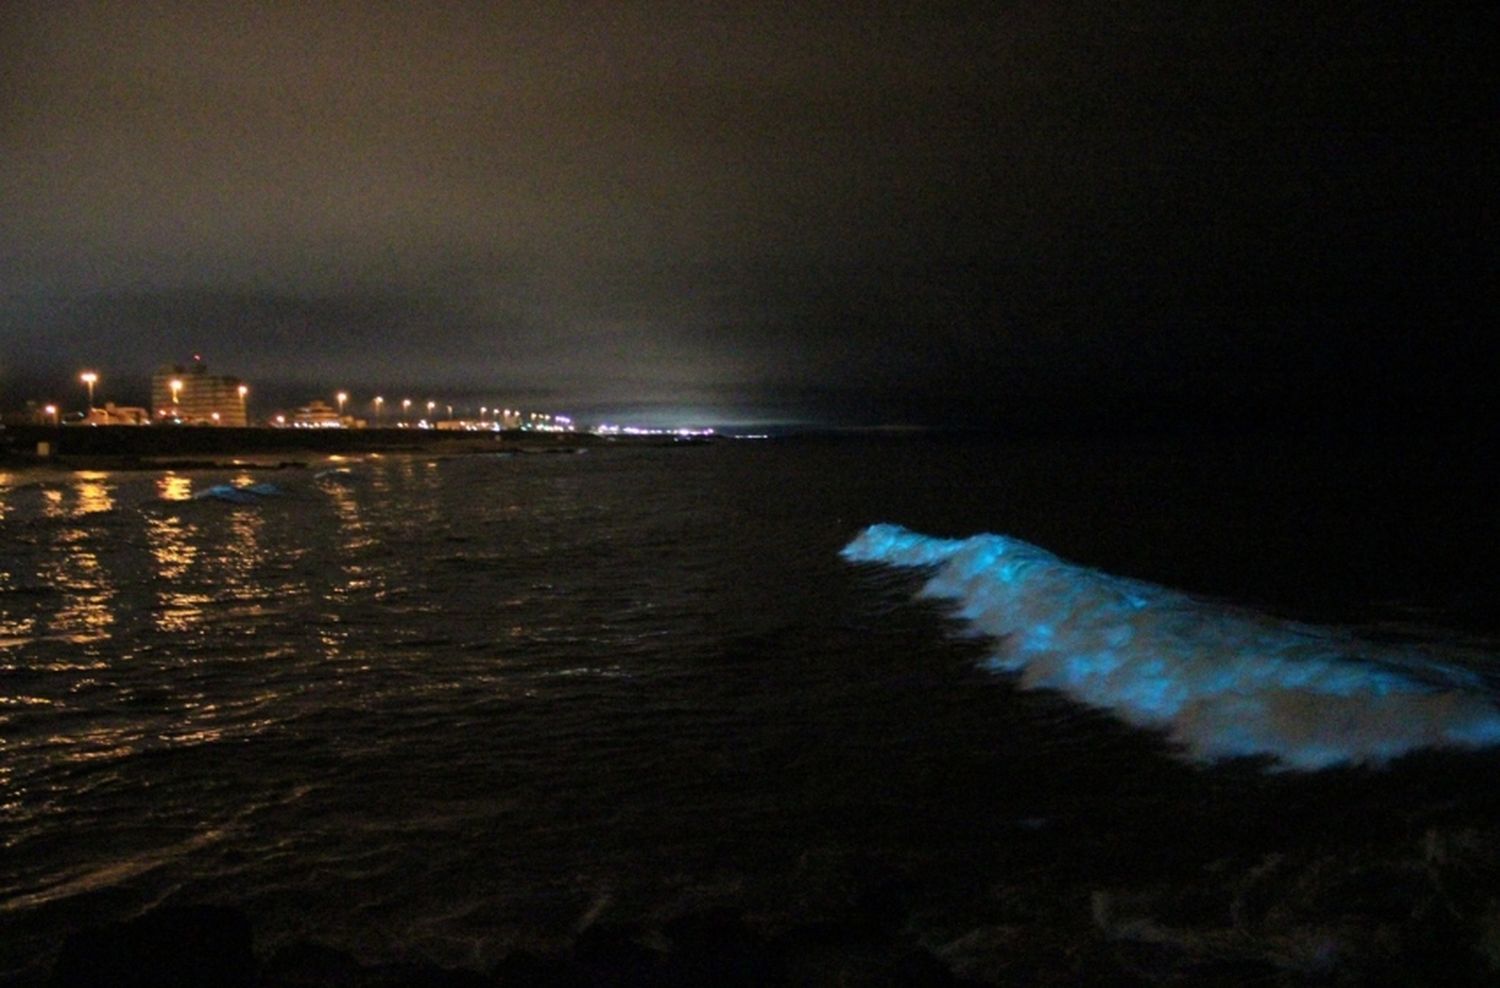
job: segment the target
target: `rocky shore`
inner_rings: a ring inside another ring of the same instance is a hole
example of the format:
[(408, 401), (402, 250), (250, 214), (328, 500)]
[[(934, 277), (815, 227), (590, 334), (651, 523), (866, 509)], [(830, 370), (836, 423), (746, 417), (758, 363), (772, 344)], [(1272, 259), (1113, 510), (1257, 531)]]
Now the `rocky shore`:
[(932, 953), (908, 944), (876, 915), (863, 922), (812, 925), (769, 936), (732, 912), (714, 911), (682, 917), (657, 929), (601, 924), (587, 928), (561, 950), (514, 950), (488, 971), (447, 968), (421, 960), (367, 964), (343, 951), (313, 942), (295, 942), (263, 958), (255, 950), (252, 922), (239, 910), (216, 906), (162, 907), (134, 920), (86, 930), (67, 939), (46, 983), (57, 988), (452, 988), (504, 988), (508, 986), (656, 986), (682, 988), (693, 986), (878, 985), (956, 986), (971, 983), (958, 978)]
[(55, 959), (48, 984), (57, 988), (216, 986), (231, 988), (503, 988), (507, 986), (704, 986), (1217, 985), (1491, 985), (1500, 969), (1500, 858), (1493, 829), (1429, 828), (1416, 846), (1355, 843), (1336, 851), (1306, 849), (1217, 862), (1191, 877), (1106, 887), (1051, 872), (1019, 874), (997, 881), (962, 926), (941, 918), (919, 888), (892, 872), (867, 872), (813, 910), (792, 902), (793, 922), (721, 905), (651, 923), (584, 921), (567, 941), (514, 948), (486, 970), (445, 967), (420, 958), (371, 963), (323, 943), (300, 941), (257, 952), (252, 920), (237, 909), (209, 905), (161, 907), (133, 920), (88, 929), (70, 936)]

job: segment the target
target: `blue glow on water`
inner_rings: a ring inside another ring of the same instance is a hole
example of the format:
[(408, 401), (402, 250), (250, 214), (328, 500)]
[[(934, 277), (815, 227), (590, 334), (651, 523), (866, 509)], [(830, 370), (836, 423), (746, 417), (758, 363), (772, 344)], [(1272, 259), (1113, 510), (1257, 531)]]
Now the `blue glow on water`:
[(958, 540), (927, 537), (892, 524), (867, 527), (841, 553), (849, 561), (933, 569), (922, 595), (955, 602), (957, 614), (997, 643), (987, 667), (1017, 675), (1023, 687), (1054, 689), (1136, 725), (1162, 731), (1190, 757), (1205, 761), (1242, 756), (1270, 756), (1283, 767), (1310, 770), (1342, 764), (1379, 764), (1422, 747), (1480, 747), (1500, 743), (1500, 712), (1475, 675), (1432, 655), (1377, 645), (1334, 630), (1295, 624), (1207, 603), (1168, 589), (1072, 565), (1035, 546), (998, 534)]
[(266, 482), (245, 484), (224, 484), (214, 485), (196, 492), (191, 496), (196, 500), (216, 500), (242, 504), (255, 503), (264, 497), (281, 495), (282, 491), (276, 485)]

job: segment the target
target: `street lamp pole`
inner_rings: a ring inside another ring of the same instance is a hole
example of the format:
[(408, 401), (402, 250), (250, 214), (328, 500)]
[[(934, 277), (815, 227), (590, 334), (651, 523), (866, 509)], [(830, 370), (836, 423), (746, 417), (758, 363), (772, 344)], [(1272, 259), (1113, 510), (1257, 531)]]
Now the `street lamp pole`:
[(80, 374), (81, 381), (86, 385), (88, 393), (88, 400), (89, 410), (91, 411), (94, 405), (94, 390), (98, 377), (97, 373), (90, 371), (86, 371)]
[(384, 400), (382, 396), (376, 396), (373, 400), (375, 424), (378, 429), (381, 425), (381, 410)]

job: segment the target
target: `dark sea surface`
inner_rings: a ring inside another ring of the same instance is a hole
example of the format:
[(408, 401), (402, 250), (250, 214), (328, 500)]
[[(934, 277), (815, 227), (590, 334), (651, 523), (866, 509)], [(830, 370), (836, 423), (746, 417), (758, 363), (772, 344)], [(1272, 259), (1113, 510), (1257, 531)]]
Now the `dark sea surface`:
[[(1419, 971), (1439, 952), (1471, 979), (1500, 966), (1500, 757), (1479, 733), (1461, 746), (1327, 757), (1322, 771), (1293, 771), (1272, 752), (1215, 762), (1176, 732), (1222, 730), (1185, 708), (1155, 727), (996, 666), (1026, 629), (996, 639), (960, 599), (921, 596), (930, 569), (846, 560), (840, 551), (876, 522), (947, 540), (1000, 532), (1059, 557), (1063, 581), (1111, 574), (1191, 594), (1164, 619), (1149, 605), (1099, 640), (1172, 634), (1174, 654), (1198, 670), (1229, 662), (1258, 682), (1260, 654), (1223, 654), (1223, 627), (1336, 643), (1338, 675), (1356, 680), (1333, 705), (1284, 677), (1263, 688), (1364, 737), (1411, 725), (1411, 708), (1380, 705), (1415, 692), (1426, 718), (1494, 715), (1500, 639), (1496, 488), (1478, 454), (1417, 444), (1394, 450), (1021, 442), (911, 437), (740, 441), (682, 448), (599, 448), (577, 455), (358, 458), (301, 470), (74, 472), (0, 468), (0, 982), (41, 980), (67, 933), (169, 903), (228, 903), (253, 917), (259, 950), (310, 939), (374, 960), (415, 957), (482, 970), (519, 946), (546, 950), (596, 922), (659, 926), (710, 908), (732, 909), (769, 931), (847, 917), (881, 889), (903, 936), (969, 977), (999, 981), (1021, 970), (1077, 974), (1088, 940), (1150, 981), (1229, 962), (1293, 979), (1374, 968)], [(1067, 651), (1069, 630), (1100, 625), (1098, 606), (1079, 595), (1045, 631)], [(1130, 665), (1109, 682), (1132, 696), (1150, 675)]]

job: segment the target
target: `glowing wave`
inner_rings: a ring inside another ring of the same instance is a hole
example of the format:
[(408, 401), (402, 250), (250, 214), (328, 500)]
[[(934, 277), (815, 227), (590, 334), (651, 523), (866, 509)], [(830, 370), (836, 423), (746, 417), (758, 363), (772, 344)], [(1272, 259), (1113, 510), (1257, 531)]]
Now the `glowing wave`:
[(219, 484), (194, 492), (191, 497), (195, 500), (205, 500), (210, 499), (242, 504), (255, 503), (265, 497), (281, 495), (281, 489), (270, 483), (261, 482), (249, 484)]
[(1072, 565), (1031, 544), (997, 534), (954, 540), (928, 537), (891, 524), (864, 529), (841, 553), (847, 560), (908, 567), (935, 567), (922, 595), (956, 601), (959, 615), (996, 641), (998, 649), (986, 665), (1018, 675), (1024, 687), (1056, 689), (1135, 725), (1163, 731), (1194, 759), (1211, 760), (1239, 756), (1270, 756), (1287, 768), (1316, 769), (1346, 763), (1378, 764), (1421, 747), (1479, 747), (1500, 743), (1500, 714), (1475, 675), (1460, 668), (1330, 631), (1226, 609), (1163, 588)]

